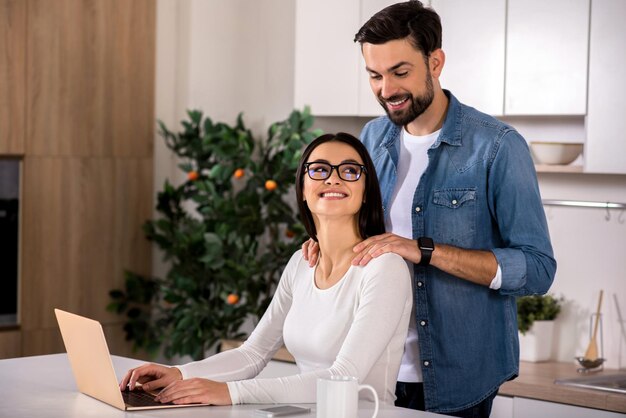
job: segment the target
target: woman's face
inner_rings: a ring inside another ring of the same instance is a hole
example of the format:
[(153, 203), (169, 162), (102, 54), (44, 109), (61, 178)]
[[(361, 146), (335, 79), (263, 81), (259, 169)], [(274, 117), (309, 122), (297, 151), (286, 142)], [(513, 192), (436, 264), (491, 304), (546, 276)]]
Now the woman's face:
[[(317, 223), (320, 216), (335, 217), (357, 217), (364, 199), (365, 177), (366, 173), (362, 173), (360, 178), (355, 181), (346, 181), (339, 176), (336, 169), (332, 169), (330, 176), (323, 180), (313, 180), (305, 170), (303, 188), (303, 197), (307, 204)], [(356, 150), (346, 143), (332, 141), (321, 144), (313, 150), (306, 163), (326, 163), (332, 165), (348, 163), (363, 165), (363, 161)], [(342, 166), (341, 170), (344, 178), (350, 178), (355, 175), (354, 167)], [(313, 171), (322, 169), (325, 167), (312, 164), (308, 168)]]

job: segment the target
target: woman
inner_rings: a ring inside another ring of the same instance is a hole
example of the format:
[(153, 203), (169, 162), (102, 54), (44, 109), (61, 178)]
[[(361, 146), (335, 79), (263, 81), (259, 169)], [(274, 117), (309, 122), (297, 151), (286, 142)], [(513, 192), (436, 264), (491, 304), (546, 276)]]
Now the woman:
[[(316, 399), (316, 379), (333, 375), (356, 376), (359, 382), (373, 385), (381, 402), (393, 404), (396, 379), (405, 340), (412, 303), (410, 280), (406, 263), (400, 256), (390, 253), (374, 259), (365, 267), (351, 266), (354, 246), (365, 238), (384, 233), (383, 212), (379, 187), (372, 161), (362, 143), (349, 134), (324, 135), (314, 140), (304, 151), (297, 174), (296, 191), (300, 213), (307, 232), (319, 245), (320, 256), (316, 267), (309, 267), (300, 250), (293, 255), (284, 271), (270, 306), (249, 338), (240, 348), (220, 353), (204, 360), (175, 367), (147, 364), (129, 371), (120, 383), (120, 389), (135, 388), (137, 382), (142, 382), (144, 391), (164, 388), (155, 399), (162, 402), (226, 405), (245, 403), (313, 403)], [(278, 378), (254, 379), (283, 343), (293, 355), (300, 372), (296, 375)]]

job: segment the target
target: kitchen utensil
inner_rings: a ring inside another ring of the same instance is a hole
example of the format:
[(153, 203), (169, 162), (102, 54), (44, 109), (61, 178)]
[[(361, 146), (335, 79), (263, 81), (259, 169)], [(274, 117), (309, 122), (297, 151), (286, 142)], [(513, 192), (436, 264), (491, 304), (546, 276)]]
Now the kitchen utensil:
[(594, 369), (602, 365), (605, 359), (603, 358), (596, 358), (595, 360), (591, 360), (584, 357), (576, 357), (576, 359), (581, 366), (585, 369)]
[(595, 321), (593, 333), (586, 352), (583, 358), (587, 360), (593, 361), (598, 359), (598, 349), (596, 340), (597, 336), (598, 324), (600, 313), (602, 301), (603, 293), (602, 289), (600, 292)]

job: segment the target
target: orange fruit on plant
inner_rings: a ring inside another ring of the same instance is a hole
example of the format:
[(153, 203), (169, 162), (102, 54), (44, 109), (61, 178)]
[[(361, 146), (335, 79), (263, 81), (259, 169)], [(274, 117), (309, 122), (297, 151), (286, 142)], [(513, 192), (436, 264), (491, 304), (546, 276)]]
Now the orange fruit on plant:
[(275, 190), (278, 186), (277, 182), (273, 180), (270, 179), (265, 182), (265, 186), (266, 190), (271, 191)]
[(285, 232), (285, 236), (289, 238), (293, 238), (295, 236), (295, 232), (289, 229), (288, 228)]
[(199, 176), (198, 172), (194, 171), (191, 171), (187, 173), (187, 177), (189, 181), (194, 181), (198, 179), (199, 177)]
[(233, 175), (234, 177), (238, 179), (243, 177), (245, 174), (245, 173), (244, 169), (240, 168), (236, 169)]
[(232, 293), (227, 296), (227, 303), (231, 305), (237, 304), (236, 303), (240, 300), (239, 295)]

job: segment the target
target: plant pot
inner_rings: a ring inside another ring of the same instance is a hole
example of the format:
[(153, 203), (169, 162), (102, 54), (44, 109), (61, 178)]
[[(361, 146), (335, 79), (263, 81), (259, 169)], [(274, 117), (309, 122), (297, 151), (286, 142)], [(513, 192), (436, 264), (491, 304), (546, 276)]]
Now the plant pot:
[(552, 345), (554, 330), (554, 320), (540, 320), (538, 321), (534, 321), (532, 327), (525, 334), (519, 333), (520, 353), (520, 360), (524, 361), (537, 362), (546, 361), (550, 359), (552, 351)]

